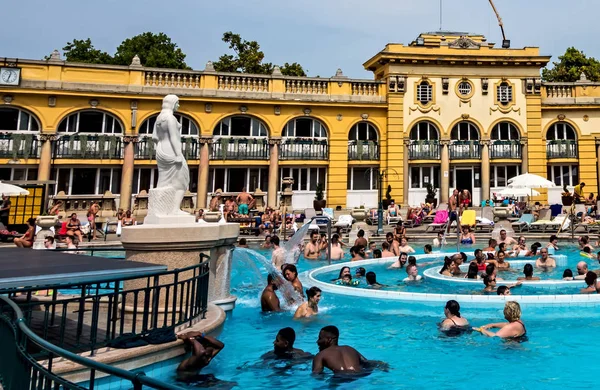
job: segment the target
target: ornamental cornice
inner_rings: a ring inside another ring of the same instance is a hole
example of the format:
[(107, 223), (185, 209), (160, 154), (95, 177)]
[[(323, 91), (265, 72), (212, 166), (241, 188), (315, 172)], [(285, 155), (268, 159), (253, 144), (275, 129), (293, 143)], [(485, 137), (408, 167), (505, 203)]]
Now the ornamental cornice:
[(130, 135), (128, 136), (124, 136), (122, 137), (122, 141), (125, 143), (135, 143), (139, 142), (139, 140), (138, 136), (132, 135), (134, 136)]
[(281, 137), (272, 137), (268, 139), (269, 146), (270, 145), (280, 145), (282, 141)]
[(57, 141), (55, 140), (59, 139), (59, 135), (55, 134), (46, 134), (42, 133), (40, 134), (39, 135), (39, 140), (42, 142), (53, 141)]
[(202, 145), (209, 145), (213, 143), (213, 139), (212, 136), (203, 136), (199, 137), (199, 143)]

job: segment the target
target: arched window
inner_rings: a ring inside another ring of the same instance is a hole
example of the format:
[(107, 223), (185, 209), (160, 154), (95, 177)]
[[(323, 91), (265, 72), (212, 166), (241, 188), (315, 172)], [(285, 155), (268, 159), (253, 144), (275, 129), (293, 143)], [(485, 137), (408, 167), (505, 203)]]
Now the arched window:
[(576, 133), (572, 126), (565, 122), (557, 122), (552, 125), (548, 130), (546, 136), (547, 140), (576, 140), (577, 138)]
[(61, 121), (58, 128), (59, 132), (77, 133), (106, 134), (121, 134), (123, 131), (123, 127), (118, 119), (111, 114), (100, 111), (80, 111), (70, 115)]
[(39, 122), (35, 116), (20, 108), (8, 107), (0, 107), (0, 131), (39, 131), (40, 127)]
[(520, 140), (519, 131), (515, 125), (509, 122), (500, 122), (492, 128), (491, 137), (492, 140)]
[[(190, 118), (184, 115), (177, 113), (173, 114), (181, 125), (181, 136), (197, 136), (199, 133), (199, 129), (195, 122)], [(152, 116), (145, 120), (139, 128), (139, 134), (146, 134), (151, 135), (153, 131), (156, 121), (158, 114)]]
[(410, 133), (410, 137), (411, 141), (435, 140), (439, 140), (439, 132), (437, 128), (433, 123), (427, 121), (423, 121), (414, 125)]
[(311, 118), (297, 118), (288, 122), (285, 126), (283, 132), (283, 137), (306, 138), (314, 138), (327, 139), (327, 131), (325, 126), (319, 121), (315, 119)]
[(262, 122), (255, 118), (247, 116), (231, 116), (220, 121), (214, 129), (213, 136), (238, 137), (268, 137), (268, 132), (267, 127)]
[(458, 141), (464, 141), (479, 140), (479, 132), (477, 128), (472, 122), (463, 121), (456, 124), (451, 131), (451, 139)]
[(349, 141), (378, 141), (378, 134), (376, 128), (368, 122), (360, 122), (353, 126), (349, 133)]

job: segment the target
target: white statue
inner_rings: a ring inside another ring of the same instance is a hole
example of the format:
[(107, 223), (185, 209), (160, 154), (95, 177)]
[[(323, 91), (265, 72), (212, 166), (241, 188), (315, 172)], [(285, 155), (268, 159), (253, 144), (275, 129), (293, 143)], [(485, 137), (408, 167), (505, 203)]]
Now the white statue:
[(153, 131), (152, 141), (156, 143), (155, 151), (158, 168), (158, 182), (156, 188), (149, 190), (149, 197), (148, 214), (145, 223), (182, 223), (182, 220), (165, 218), (171, 216), (187, 216), (194, 217), (180, 209), (181, 202), (189, 184), (189, 169), (182, 151), (181, 134), (181, 125), (173, 115), (179, 106), (179, 97), (171, 94), (164, 97), (161, 111), (157, 118)]

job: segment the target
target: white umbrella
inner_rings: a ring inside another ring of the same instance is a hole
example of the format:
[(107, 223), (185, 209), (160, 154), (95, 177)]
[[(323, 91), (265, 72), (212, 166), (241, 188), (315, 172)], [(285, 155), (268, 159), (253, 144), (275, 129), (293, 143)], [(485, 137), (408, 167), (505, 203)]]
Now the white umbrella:
[(541, 176), (533, 174), (526, 173), (508, 180), (509, 187), (534, 188), (545, 188), (556, 187), (555, 183)]
[(6, 183), (0, 181), (0, 194), (3, 194), (8, 196), (29, 195), (29, 191), (23, 188), (19, 187), (18, 186)]
[(539, 196), (540, 194), (538, 191), (531, 189), (520, 187), (507, 187), (502, 190), (496, 193), (496, 195), (499, 195), (505, 197), (514, 197), (535, 196)]

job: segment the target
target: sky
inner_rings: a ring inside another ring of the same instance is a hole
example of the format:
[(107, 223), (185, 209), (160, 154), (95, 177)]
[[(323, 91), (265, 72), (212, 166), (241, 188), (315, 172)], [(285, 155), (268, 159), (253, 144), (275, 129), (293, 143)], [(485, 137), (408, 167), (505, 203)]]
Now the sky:
[[(361, 65), (391, 42), (408, 44), (422, 32), (440, 30), (440, 0), (303, 0), (299, 1), (273, 0), (173, 0), (169, 1), (145, 0), (33, 0), (7, 1), (3, 3), (2, 22), (3, 38), (0, 42), (0, 57), (40, 59), (74, 39), (91, 38), (95, 47), (112, 54), (123, 40), (146, 31), (166, 33), (187, 54), (186, 63), (194, 69), (203, 70), (208, 60), (214, 61), (230, 50), (221, 39), (224, 32), (233, 31), (247, 40), (257, 40), (265, 54), (265, 61), (274, 63), (297, 62), (307, 69), (309, 76), (332, 77), (340, 67), (346, 76), (357, 78), (373, 78)], [(600, 0), (495, 0), (512, 47), (539, 46), (543, 55), (552, 55), (554, 61), (571, 45), (591, 56), (600, 58), (600, 47), (594, 32), (600, 7)], [(443, 0), (443, 30), (464, 31), (483, 34), (499, 47), (503, 38), (488, 0)]]

